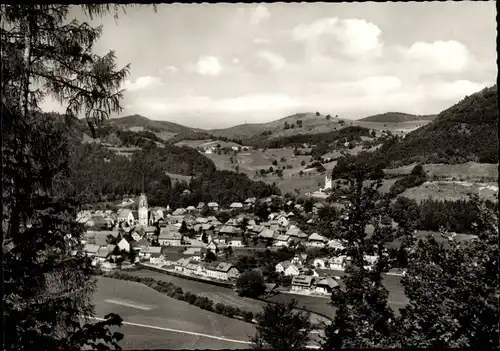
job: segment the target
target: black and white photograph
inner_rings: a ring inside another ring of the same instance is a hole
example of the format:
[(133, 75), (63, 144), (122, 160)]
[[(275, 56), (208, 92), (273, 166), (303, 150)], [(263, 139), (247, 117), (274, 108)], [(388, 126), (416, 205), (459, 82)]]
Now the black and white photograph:
[(301, 350), (461, 348), (484, 350), (500, 348), (500, 274), (498, 186), (499, 162), (497, 67), (497, 6), (495, 1), (423, 2), (160, 3), (0, 4), (2, 211), (2, 351), (159, 350)]

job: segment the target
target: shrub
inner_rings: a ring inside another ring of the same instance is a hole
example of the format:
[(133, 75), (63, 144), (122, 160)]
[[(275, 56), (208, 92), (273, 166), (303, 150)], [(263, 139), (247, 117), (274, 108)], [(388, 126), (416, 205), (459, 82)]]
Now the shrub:
[(229, 317), (233, 317), (235, 312), (235, 309), (231, 306), (225, 306), (223, 313), (225, 316)]
[(196, 295), (189, 292), (186, 292), (185, 295), (185, 301), (186, 301), (191, 304), (194, 304), (197, 299), (197, 297)]
[(215, 311), (220, 314), (223, 314), (226, 306), (225, 305), (221, 303), (217, 303), (215, 306)]
[(250, 311), (246, 311), (248, 312), (244, 312), (243, 315), (244, 321), (248, 322), (252, 322), (253, 317), (253, 313)]

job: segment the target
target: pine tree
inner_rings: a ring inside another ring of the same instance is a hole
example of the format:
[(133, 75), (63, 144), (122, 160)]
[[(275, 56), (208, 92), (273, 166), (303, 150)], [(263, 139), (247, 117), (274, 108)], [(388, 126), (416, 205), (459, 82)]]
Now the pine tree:
[[(123, 336), (119, 333), (112, 333), (108, 327), (121, 324), (120, 317), (111, 313), (105, 321), (94, 324), (90, 321), (94, 311), (91, 299), (96, 283), (93, 266), (82, 251), (81, 238), (83, 230), (75, 221), (78, 204), (72, 200), (71, 186), (67, 183), (69, 152), (72, 137), (66, 125), (83, 112), (92, 130), (112, 112), (120, 111), (121, 87), (129, 67), (117, 71), (113, 52), (101, 57), (92, 53), (92, 46), (101, 34), (101, 28), (93, 28), (86, 22), (67, 21), (70, 5), (0, 5), (1, 28), (1, 65), (3, 196), (2, 246), (3, 252), (2, 269), (4, 285), (4, 336), (7, 350), (77, 350), (85, 346), (95, 349), (119, 348), (117, 343)], [(42, 114), (38, 106), (44, 96), (51, 96), (67, 104), (66, 121), (55, 119), (55, 115)], [(120, 5), (86, 5), (82, 8), (90, 16), (119, 11)]]

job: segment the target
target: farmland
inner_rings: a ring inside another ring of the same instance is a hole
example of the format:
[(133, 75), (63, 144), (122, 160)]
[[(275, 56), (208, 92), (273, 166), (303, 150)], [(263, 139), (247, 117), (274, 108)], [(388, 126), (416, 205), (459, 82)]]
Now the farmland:
[[(119, 314), (125, 322), (129, 322), (141, 324), (205, 334), (224, 338), (247, 341), (249, 336), (254, 333), (253, 325), (200, 309), (187, 303), (170, 298), (139, 283), (124, 281), (101, 277), (98, 281), (96, 293), (94, 295), (94, 303), (96, 307), (96, 317), (102, 317), (111, 312)], [(171, 340), (163, 336), (162, 348), (185, 348), (191, 343), (195, 344), (195, 347), (206, 348), (204, 339), (183, 336), (175, 337)], [(225, 348), (234, 346), (226, 341), (209, 340), (214, 348)], [(136, 330), (138, 334), (151, 333), (157, 336), (156, 332), (137, 330), (138, 327), (127, 327)], [(152, 342), (161, 342), (159, 334)], [(134, 343), (138, 341), (128, 339), (125, 343)], [(153, 347), (145, 344), (142, 348)], [(142, 335), (142, 340), (146, 341), (146, 337)]]
[[(461, 180), (474, 180), (483, 179), (496, 181), (498, 178), (498, 165), (485, 163), (468, 162), (466, 163), (453, 165), (445, 164), (427, 164), (423, 165), (424, 171), (426, 171), (429, 177), (435, 176), (441, 178)], [(387, 174), (395, 174), (402, 175), (409, 174), (415, 165), (416, 164), (405, 166), (392, 169), (387, 169), (383, 171)]]
[(454, 201), (468, 198), (468, 193), (477, 193), (481, 198), (493, 201), (497, 201), (498, 197), (498, 183), (477, 183), (454, 181), (433, 181), (431, 182), (427, 182), (417, 187), (408, 189), (400, 195), (420, 202), (426, 199), (443, 200), (449, 200)]
[[(215, 303), (219, 302), (239, 308), (243, 310), (251, 311), (255, 314), (261, 312), (265, 303), (259, 300), (252, 299), (238, 296), (237, 293), (230, 289), (213, 285), (172, 276), (148, 270), (141, 270), (139, 271), (130, 272), (129, 274), (142, 277), (150, 277), (156, 279), (170, 282), (180, 287), (184, 290), (202, 296), (212, 299)], [(323, 321), (322, 317), (312, 315), (311, 322), (317, 322), (318, 318)]]

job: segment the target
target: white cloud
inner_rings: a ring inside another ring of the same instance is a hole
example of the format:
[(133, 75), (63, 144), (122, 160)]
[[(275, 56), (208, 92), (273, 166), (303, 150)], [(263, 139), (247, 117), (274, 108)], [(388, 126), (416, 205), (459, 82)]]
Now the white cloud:
[(173, 74), (178, 72), (179, 70), (176, 66), (170, 65), (165, 67), (164, 67), (160, 69), (160, 73), (166, 73)]
[(441, 72), (460, 72), (464, 70), (469, 62), (470, 58), (470, 54), (466, 46), (459, 42), (451, 40), (449, 41), (436, 41), (431, 43), (421, 42), (417, 42), (413, 43), (406, 53), (406, 58), (414, 63), (419, 64), (424, 67), (434, 69)]
[(209, 76), (216, 76), (220, 74), (223, 68), (218, 58), (214, 56), (206, 55), (200, 57), (193, 70), (202, 75)]
[(160, 78), (151, 76), (140, 76), (142, 77), (138, 77), (135, 81), (126, 80), (124, 84), (124, 88), (128, 91), (135, 91), (147, 89), (156, 88), (162, 86), (163, 84)]
[[(333, 37), (339, 45), (339, 53), (352, 57), (362, 57), (365, 55), (379, 55), (382, 51), (383, 43), (380, 38), (381, 34), (381, 30), (374, 24), (361, 19), (322, 18), (310, 24), (302, 24), (295, 27), (292, 31), (292, 36), (295, 40), (307, 42), (311, 45), (308, 49), (310, 50), (311, 46), (316, 50), (321, 50), (320, 45), (326, 43), (326, 46), (332, 46), (332, 41), (328, 38)], [(327, 51), (332, 51), (328, 47)], [(322, 42), (321, 39), (327, 39)]]
[(257, 25), (264, 20), (268, 19), (270, 17), (270, 13), (267, 7), (263, 4), (259, 4), (252, 12), (250, 21), (252, 25)]
[(449, 101), (456, 102), (463, 98), (467, 95), (470, 95), (483, 89), (490, 84), (484, 83), (480, 83), (474, 82), (467, 80), (455, 80), (457, 81), (447, 82), (443, 81), (435, 82), (420, 85), (418, 89), (421, 94), (425, 94), (427, 98), (432, 98)]
[(240, 62), (239, 58), (235, 57), (232, 59), (232, 61), (234, 64), (238, 64)]
[(253, 38), (253, 43), (256, 44), (270, 44), (270, 40), (269, 39), (261, 38), (255, 38), (254, 40)]
[(394, 76), (376, 76), (374, 77), (368, 77), (354, 83), (356, 85), (360, 86), (366, 93), (371, 94), (381, 94), (396, 90), (401, 88), (401, 82), (399, 78)]
[(286, 64), (286, 60), (281, 56), (277, 54), (267, 51), (261, 51), (256, 55), (260, 58), (265, 60), (271, 64), (274, 69), (280, 69), (284, 68)]

